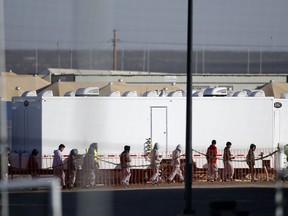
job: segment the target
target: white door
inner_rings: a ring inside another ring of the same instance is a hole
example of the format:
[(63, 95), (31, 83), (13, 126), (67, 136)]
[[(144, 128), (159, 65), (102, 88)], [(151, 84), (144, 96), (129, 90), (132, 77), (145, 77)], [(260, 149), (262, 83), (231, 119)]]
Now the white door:
[(158, 106), (160, 107), (151, 107), (151, 136), (153, 147), (156, 142), (159, 143), (159, 150), (160, 152), (164, 152), (167, 154), (168, 149), (167, 142), (167, 107), (162, 107)]

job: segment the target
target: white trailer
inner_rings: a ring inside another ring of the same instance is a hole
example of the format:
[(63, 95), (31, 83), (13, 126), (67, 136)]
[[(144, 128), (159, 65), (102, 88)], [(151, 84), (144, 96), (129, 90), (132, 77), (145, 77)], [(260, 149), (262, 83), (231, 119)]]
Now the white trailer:
[[(72, 148), (77, 148), (80, 153), (84, 153), (92, 142), (99, 143), (99, 153), (120, 153), (125, 145), (131, 145), (131, 154), (144, 154), (144, 143), (147, 137), (151, 137), (153, 145), (157, 141), (160, 145), (160, 150), (164, 156), (168, 157), (167, 153), (172, 151), (178, 143), (185, 147), (186, 107), (186, 97), (180, 97), (51, 97), (40, 96), (36, 97), (13, 97), (12, 151), (31, 153), (33, 148), (37, 148), (42, 157), (50, 157), (61, 142), (67, 146), (63, 154), (68, 154)], [(258, 148), (269, 148), (276, 149), (278, 144), (283, 145), (288, 143), (288, 100), (277, 100), (271, 97), (193, 97), (192, 104), (193, 108), (192, 123), (192, 148), (204, 153), (213, 139), (217, 140), (217, 146), (219, 150), (223, 150), (227, 141), (233, 142), (233, 149), (248, 149), (251, 143), (255, 143)]]

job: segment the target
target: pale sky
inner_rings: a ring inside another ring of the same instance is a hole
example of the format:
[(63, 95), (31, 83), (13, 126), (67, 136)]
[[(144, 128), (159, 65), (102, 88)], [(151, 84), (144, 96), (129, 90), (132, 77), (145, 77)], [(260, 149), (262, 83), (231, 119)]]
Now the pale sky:
[[(15, 0), (4, 0), (6, 48), (46, 48), (57, 49), (57, 43), (60, 48), (70, 49), (79, 48), (112, 49), (113, 29), (117, 29), (118, 43), (118, 48), (133, 49), (143, 48), (156, 49), (160, 48), (167, 49), (186, 49), (187, 9), (188, 1), (182, 0), (65, 0), (27, 0), (23, 1)], [(261, 47), (269, 49), (288, 49), (288, 0), (194, 0), (194, 9), (193, 42), (196, 48), (204, 46), (213, 48), (230, 47), (244, 49), (248, 47)]]

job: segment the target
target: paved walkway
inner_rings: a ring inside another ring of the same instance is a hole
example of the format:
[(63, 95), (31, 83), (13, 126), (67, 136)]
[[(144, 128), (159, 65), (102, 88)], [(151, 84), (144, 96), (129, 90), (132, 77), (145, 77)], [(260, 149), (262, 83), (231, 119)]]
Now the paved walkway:
[[(221, 182), (223, 181), (215, 182), (210, 183), (212, 182), (201, 181), (203, 182), (197, 181), (199, 182), (193, 182), (192, 184), (192, 188), (274, 188), (275, 186), (275, 181), (259, 181), (257, 182), (243, 181)], [(118, 190), (133, 190), (138, 189), (136, 190), (156, 189), (160, 189), (179, 188), (177, 189), (185, 188), (185, 184), (183, 183), (170, 183), (172, 184), (165, 183), (161, 183), (157, 186), (155, 186), (151, 184), (132, 184), (128, 187), (117, 186), (113, 186), (97, 185), (97, 187), (91, 189), (89, 188), (76, 188), (72, 190), (63, 190), (63, 192), (83, 191), (98, 190), (107, 190), (111, 191)], [(282, 186), (285, 188), (288, 188), (288, 182), (282, 182)]]
[[(185, 195), (184, 184), (160, 184), (158, 187), (148, 184), (144, 185), (132, 185), (128, 188), (99, 186), (94, 189), (63, 190), (62, 195), (62, 204), (63, 216), (89, 216), (93, 215), (110, 216), (170, 216), (174, 216), (181, 215), (185, 207), (184, 193)], [(236, 212), (247, 211), (251, 213), (251, 216), (268, 216), (275, 215), (275, 191), (273, 182), (259, 182), (253, 183), (236, 181), (228, 183), (220, 182), (215, 182), (211, 183), (205, 182), (201, 182), (193, 183), (192, 192), (192, 207), (196, 212), (196, 216), (209, 216), (211, 211), (210, 204), (216, 201), (234, 201), (237, 203)], [(33, 191), (21, 190), (10, 194), (10, 216), (13, 215), (29, 216), (33, 215), (42, 216), (46, 215), (48, 207), (47, 201), (48, 195), (44, 190)], [(285, 182), (283, 192), (284, 199), (288, 200), (288, 183)], [(288, 215), (287, 206), (284, 206), (284, 215)]]

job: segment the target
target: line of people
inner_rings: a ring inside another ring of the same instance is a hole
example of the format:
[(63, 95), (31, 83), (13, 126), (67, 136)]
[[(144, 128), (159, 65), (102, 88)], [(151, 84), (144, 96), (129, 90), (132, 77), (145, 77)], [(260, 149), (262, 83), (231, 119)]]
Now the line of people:
[[(80, 164), (77, 164), (77, 159), (82, 155), (78, 155), (78, 150), (73, 148), (70, 152), (67, 163), (67, 174), (68, 174), (67, 178), (68, 184), (66, 188), (65, 174), (63, 158), (62, 153), (65, 148), (65, 144), (60, 144), (57, 150), (54, 151), (53, 164), (52, 163), (53, 168), (53, 172), (54, 176), (60, 178), (60, 181), (62, 188), (74, 189), (77, 175), (77, 173)], [(84, 156), (82, 166), (81, 168), (83, 172), (82, 175), (83, 179), (81, 179), (83, 184), (80, 186), (84, 187), (89, 188), (95, 187), (97, 182), (95, 177), (99, 176), (99, 171), (98, 148), (98, 143), (92, 143)]]
[[(217, 153), (216, 140), (212, 140), (211, 144), (208, 148), (206, 153), (207, 165), (208, 173), (208, 177), (207, 181), (211, 182), (219, 180), (217, 161)], [(223, 158), (224, 172), (224, 176), (223, 181), (227, 182), (232, 181), (233, 181), (234, 172), (234, 168), (232, 164), (232, 159), (236, 159), (235, 158), (231, 153), (230, 149), (232, 145), (232, 143), (228, 141), (225, 148), (224, 149)], [(246, 162), (249, 168), (249, 173), (251, 176), (251, 180), (252, 182), (256, 181), (255, 174), (255, 157), (254, 152), (256, 149), (256, 145), (252, 143), (246, 156)]]
[[(65, 174), (64, 162), (62, 153), (65, 148), (65, 144), (60, 144), (57, 150), (54, 150), (54, 154), (52, 166), (53, 168), (53, 175), (59, 178), (62, 188), (66, 188), (66, 176), (68, 183), (67, 187), (70, 189), (74, 188), (76, 180), (77, 175), (77, 171), (79, 167), (77, 164), (77, 158), (79, 158), (78, 151), (77, 149), (72, 149), (70, 152), (67, 163), (67, 173)], [(82, 187), (91, 187), (91, 188), (96, 186), (96, 177), (99, 177), (98, 143), (92, 143), (90, 146), (83, 159), (83, 165), (82, 169), (84, 176)], [(128, 187), (129, 185), (131, 174), (131, 167), (130, 146), (124, 146), (124, 151), (120, 155), (120, 163), (122, 174), (121, 185), (124, 187)], [(152, 172), (151, 184), (156, 186), (159, 182), (160, 164), (162, 157), (159, 153), (159, 144), (155, 143), (153, 148), (150, 154), (150, 164)], [(179, 177), (181, 182), (184, 182), (184, 178), (182, 172), (180, 168), (181, 145), (179, 144), (172, 153), (172, 158), (171, 162), (172, 170), (168, 178), (168, 182), (171, 183), (177, 174)], [(37, 149), (33, 149), (30, 157), (29, 157), (27, 169), (33, 178), (39, 177), (39, 169), (36, 157), (37, 157), (38, 153)]]
[[(159, 182), (160, 164), (162, 160), (162, 155), (159, 154), (159, 144), (155, 143), (153, 148), (150, 153), (150, 164), (152, 172), (151, 183), (152, 185), (156, 186), (160, 183)], [(131, 175), (131, 169), (130, 171), (131, 166), (130, 147), (131, 146), (124, 146), (124, 151), (121, 153), (120, 158), (120, 162), (122, 171), (122, 175), (121, 184), (124, 187), (128, 187)], [(172, 153), (172, 158), (171, 162), (172, 170), (168, 178), (168, 182), (171, 183), (177, 174), (179, 177), (181, 182), (184, 182), (184, 178), (182, 172), (180, 168), (181, 145), (180, 144), (176, 146), (176, 148)]]
[[(78, 153), (78, 149), (71, 149), (70, 153), (66, 162), (63, 159), (62, 153), (65, 148), (65, 144), (60, 144), (57, 150), (54, 150), (53, 163), (52, 161), (53, 175), (60, 179), (60, 183), (62, 188), (66, 188), (73, 189), (75, 185), (77, 174), (80, 164), (77, 163), (77, 159), (81, 157)], [(92, 143), (83, 158), (83, 169), (82, 169), (84, 173), (82, 173), (84, 177), (82, 186), (89, 187), (93, 187), (96, 185), (96, 181), (95, 181), (99, 167), (98, 156), (98, 143)], [(37, 159), (38, 151), (37, 149), (33, 149), (31, 154), (28, 160), (27, 167), (27, 171), (33, 179), (38, 178), (40, 174), (40, 170)], [(67, 163), (67, 172), (65, 172), (65, 163)]]
[[(67, 163), (67, 171), (65, 174), (64, 163), (62, 153), (65, 148), (65, 144), (60, 144), (57, 150), (54, 150), (53, 165), (53, 174), (60, 179), (61, 185), (64, 189), (66, 186), (66, 182), (68, 183), (67, 188), (71, 189), (75, 187), (77, 173), (80, 164), (77, 164), (77, 160), (80, 156), (77, 149), (72, 149), (70, 152)], [(83, 158), (82, 169), (83, 173), (81, 181), (83, 187), (92, 187), (96, 186), (97, 180), (99, 177), (98, 143), (92, 143)], [(212, 140), (211, 144), (208, 148), (206, 154), (208, 174), (208, 179), (206, 180), (212, 182), (219, 179), (217, 163), (217, 153), (216, 140)], [(131, 174), (131, 167), (130, 146), (126, 145), (120, 156), (120, 164), (122, 172), (121, 184), (125, 187), (129, 186)], [(155, 143), (153, 148), (150, 153), (150, 164), (152, 172), (151, 183), (153, 185), (158, 185), (159, 181), (160, 164), (162, 159), (161, 155), (159, 153), (159, 144)], [(233, 180), (234, 172), (232, 161), (235, 157), (231, 153), (230, 149), (232, 145), (232, 142), (227, 142), (223, 154), (224, 176), (223, 181), (229, 182)], [(182, 182), (184, 182), (184, 178), (180, 167), (181, 145), (179, 144), (172, 153), (172, 157), (171, 164), (172, 170), (167, 180), (168, 184), (172, 182), (177, 174)], [(37, 160), (38, 150), (34, 148), (28, 160), (27, 169), (28, 173), (31, 174), (32, 178), (37, 178), (40, 174), (40, 169)], [(255, 181), (255, 157), (254, 152), (256, 148), (256, 144), (251, 144), (249, 151), (246, 157), (246, 161), (251, 175), (251, 181)]]
[[(65, 148), (65, 144), (60, 144), (56, 150), (54, 150), (53, 163), (52, 161), (53, 175), (60, 179), (60, 183), (62, 188), (67, 188), (71, 189), (75, 187), (76, 179), (80, 164), (77, 164), (77, 159), (81, 157), (81, 155), (78, 155), (78, 149), (73, 149), (71, 150), (67, 161), (64, 161), (62, 153)], [(97, 180), (96, 178), (100, 176), (99, 173), (98, 144), (96, 143), (92, 143), (83, 158), (83, 162), (81, 164), (82, 174), (80, 182), (82, 182), (82, 187), (92, 187), (96, 186)], [(122, 174), (121, 184), (125, 187), (129, 186), (130, 179), (131, 175), (131, 167), (130, 146), (125, 145), (123, 151), (120, 156), (120, 162)], [(163, 156), (159, 154), (159, 144), (155, 143), (153, 148), (150, 153), (150, 164), (152, 172), (151, 183), (153, 185), (158, 185), (159, 181), (160, 165)], [(168, 178), (168, 182), (172, 182), (176, 175), (180, 175), (179, 176), (182, 183), (184, 179), (182, 172), (180, 168), (180, 161), (181, 145), (179, 144), (172, 153), (172, 158), (171, 165), (173, 169)], [(29, 157), (27, 164), (27, 174), (30, 174), (33, 179), (37, 179), (40, 175), (41, 168), (39, 166), (37, 157), (39, 153), (38, 149), (33, 149)], [(10, 149), (7, 148), (7, 158), (9, 158)], [(7, 174), (6, 178), (8, 178), (8, 170)]]

